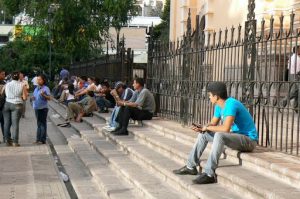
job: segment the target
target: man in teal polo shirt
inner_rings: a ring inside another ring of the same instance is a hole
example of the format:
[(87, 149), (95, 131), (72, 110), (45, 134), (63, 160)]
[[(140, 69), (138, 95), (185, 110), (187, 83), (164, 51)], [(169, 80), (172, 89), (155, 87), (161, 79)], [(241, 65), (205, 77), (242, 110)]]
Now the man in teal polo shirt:
[(196, 168), (200, 163), (200, 158), (207, 145), (208, 142), (212, 142), (212, 148), (205, 167), (205, 172), (192, 182), (196, 184), (204, 184), (215, 183), (216, 181), (215, 171), (218, 165), (219, 158), (223, 151), (225, 145), (233, 149), (243, 152), (251, 152), (255, 149), (258, 138), (258, 134), (252, 117), (244, 105), (239, 101), (233, 98), (227, 96), (227, 92), (226, 85), (221, 82), (212, 82), (207, 88), (209, 96), (210, 102), (215, 106), (214, 115), (210, 123), (204, 126), (194, 127), (193, 130), (199, 133), (197, 140), (188, 158), (186, 166), (185, 166), (180, 169), (172, 171), (176, 174), (181, 175), (197, 175), (198, 173)]

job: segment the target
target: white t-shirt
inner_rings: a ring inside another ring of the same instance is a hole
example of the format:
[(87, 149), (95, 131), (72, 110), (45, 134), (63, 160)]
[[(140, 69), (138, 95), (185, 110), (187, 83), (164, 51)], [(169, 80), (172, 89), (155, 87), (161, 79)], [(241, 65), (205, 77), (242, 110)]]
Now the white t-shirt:
[(37, 80), (37, 76), (36, 76), (31, 80), (33, 81), (31, 81), (34, 86), (38, 86)]
[(74, 100), (75, 98), (75, 96), (69, 93), (69, 90), (66, 90), (65, 92), (67, 95), (67, 101), (70, 100)]
[(289, 71), (289, 73), (293, 75), (294, 74), (298, 74), (296, 73), (300, 72), (300, 56), (295, 54), (295, 52), (291, 57), (289, 61), (288, 67)]

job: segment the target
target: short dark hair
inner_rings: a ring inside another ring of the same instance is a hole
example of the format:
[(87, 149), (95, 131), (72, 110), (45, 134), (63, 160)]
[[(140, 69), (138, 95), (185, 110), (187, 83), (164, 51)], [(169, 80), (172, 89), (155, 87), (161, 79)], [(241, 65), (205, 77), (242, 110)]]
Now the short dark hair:
[(39, 74), (38, 77), (39, 77), (43, 80), (44, 84), (47, 84), (47, 79), (45, 75), (43, 74)]
[(226, 99), (228, 98), (226, 84), (222, 82), (213, 82), (209, 83), (209, 84), (207, 88), (207, 91), (212, 93), (212, 95), (215, 95), (221, 98), (222, 99)]
[(19, 80), (19, 76), (20, 72), (18, 71), (14, 71), (12, 74), (12, 79), (15, 80)]
[(144, 87), (144, 83), (145, 85), (144, 80), (143, 78), (136, 78), (133, 80), (137, 82), (135, 83), (137, 83), (143, 87)]
[(93, 97), (95, 96), (93, 91), (88, 91), (87, 94), (88, 96)]
[(299, 45), (295, 46), (293, 48), (293, 53), (296, 53), (296, 50), (298, 52), (300, 50), (298, 50), (300, 47)]
[(108, 82), (103, 82), (102, 81), (101, 86), (107, 86), (105, 87), (110, 88), (110, 86)]
[(87, 76), (82, 76), (79, 78), (85, 81), (87, 81)]

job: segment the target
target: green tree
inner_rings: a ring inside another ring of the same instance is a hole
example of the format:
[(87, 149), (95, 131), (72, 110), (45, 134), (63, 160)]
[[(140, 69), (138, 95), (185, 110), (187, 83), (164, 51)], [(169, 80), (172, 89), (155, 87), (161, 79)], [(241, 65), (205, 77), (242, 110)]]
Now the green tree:
[(155, 25), (153, 32), (154, 30), (154, 39), (158, 39), (162, 41), (169, 41), (169, 37), (170, 21), (170, 0), (166, 0), (164, 8), (161, 16), (162, 22), (156, 26)]
[[(13, 16), (25, 11), (26, 15), (32, 18), (32, 24), (30, 25), (31, 33), (23, 31), (14, 42), (1, 49), (0, 62), (1, 66), (14, 65), (22, 65), (28, 67), (41, 67), (41, 71), (48, 68), (49, 45), (51, 41), (53, 51), (53, 66), (56, 66), (55, 70), (72, 62), (82, 61), (99, 57), (103, 53), (102, 46), (109, 37), (108, 34), (109, 27), (113, 26), (120, 32), (121, 27), (135, 14), (135, 0), (42, 0), (0, 0), (0, 5), (4, 5), (8, 13)], [(12, 50), (18, 55), (19, 59), (13, 59), (8, 55), (4, 54)], [(50, 7), (55, 7), (52, 12), (48, 12)], [(4, 65), (2, 60), (8, 61)]]
[(117, 52), (119, 52), (120, 32), (122, 28), (123, 27), (133, 18), (131, 17), (137, 16), (138, 12), (138, 9), (136, 0), (104, 0), (104, 4), (105, 10), (107, 14), (107, 18), (108, 18), (110, 22), (109, 25), (115, 28), (115, 30), (117, 34)]

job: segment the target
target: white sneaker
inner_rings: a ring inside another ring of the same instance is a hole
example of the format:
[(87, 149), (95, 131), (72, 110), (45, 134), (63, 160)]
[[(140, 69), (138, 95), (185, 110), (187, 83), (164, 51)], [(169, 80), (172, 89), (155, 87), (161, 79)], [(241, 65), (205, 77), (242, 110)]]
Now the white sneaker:
[(103, 127), (103, 129), (105, 129), (106, 130), (111, 128), (112, 127), (108, 125), (108, 126)]
[(116, 130), (116, 127), (111, 127), (105, 130), (109, 131), (107, 132), (111, 132)]

